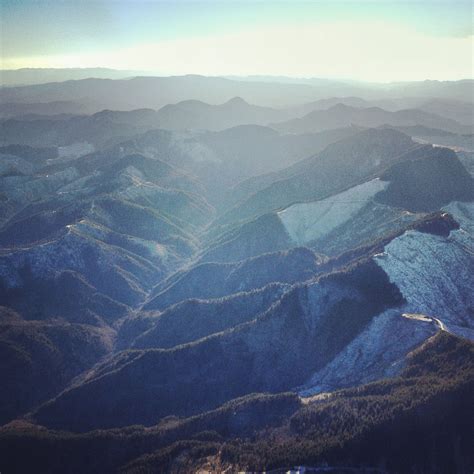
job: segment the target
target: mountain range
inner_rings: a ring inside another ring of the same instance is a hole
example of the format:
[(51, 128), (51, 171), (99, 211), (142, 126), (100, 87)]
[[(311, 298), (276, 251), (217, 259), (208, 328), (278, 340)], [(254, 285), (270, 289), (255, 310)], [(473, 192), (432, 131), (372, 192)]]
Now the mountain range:
[(263, 472), (285, 472), (299, 465), (321, 472), (471, 472), (473, 467), (474, 321), (474, 168), (470, 101), (462, 95), (472, 82), (351, 86), (341, 95), (324, 95), (322, 84), (187, 76), (174, 78), (88, 79), (1, 89), (0, 154), (0, 398), (0, 472)]

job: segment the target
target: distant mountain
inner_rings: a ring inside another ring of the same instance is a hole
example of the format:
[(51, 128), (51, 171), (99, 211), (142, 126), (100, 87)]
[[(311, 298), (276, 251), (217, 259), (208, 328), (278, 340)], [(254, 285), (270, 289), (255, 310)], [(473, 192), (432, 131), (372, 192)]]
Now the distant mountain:
[(24, 68), (13, 70), (0, 70), (0, 86), (18, 86), (29, 85), (85, 79), (89, 78), (108, 79), (118, 79), (140, 75), (141, 73), (137, 71), (118, 70), (106, 68)]
[(234, 97), (224, 103), (219, 105), (212, 105), (194, 100), (190, 100), (171, 105), (167, 105), (158, 111), (158, 115), (161, 126), (160, 128), (182, 130), (187, 128), (192, 129), (221, 130), (243, 124), (253, 124), (264, 125), (279, 119), (292, 116), (288, 111), (253, 105), (251, 105), (243, 99), (239, 97)]
[(446, 117), (467, 125), (474, 126), (474, 103), (472, 102), (451, 100), (447, 99), (432, 99), (422, 102), (419, 106), (420, 109), (428, 112)]
[(373, 106), (371, 102), (362, 98), (353, 96), (347, 97), (331, 97), (322, 99), (297, 106), (290, 108), (290, 109), (294, 114), (295, 116), (302, 117), (313, 111), (318, 110), (326, 110), (331, 108), (339, 104), (342, 104), (350, 107), (361, 108), (367, 108)]
[(0, 89), (0, 101), (13, 103), (22, 102), (28, 103), (63, 101), (74, 101), (95, 107), (95, 112), (103, 109), (128, 110), (142, 108), (158, 109), (168, 104), (191, 100), (195, 100), (213, 104), (223, 103), (237, 96), (250, 103), (268, 107), (289, 107), (331, 97), (359, 97), (365, 100), (395, 99), (404, 96), (430, 99), (437, 98), (456, 100), (465, 100), (471, 96), (473, 80), (450, 82), (428, 81), (423, 82), (383, 84), (345, 83), (329, 81), (319, 81), (314, 84), (308, 83), (276, 82), (269, 79), (265, 81), (240, 80), (192, 75), (185, 76), (155, 77), (134, 77), (130, 79), (85, 79), (26, 86), (22, 87), (11, 87)]
[(137, 77), (125, 80), (95, 79), (86, 79), (21, 87), (3, 88), (0, 92), (0, 102), (45, 102), (69, 100), (79, 100), (85, 104), (93, 104), (97, 111), (104, 109), (127, 110), (150, 107), (157, 110), (167, 104), (190, 100), (196, 100), (213, 104), (223, 103), (237, 96), (251, 103), (256, 103), (263, 106), (279, 107), (312, 101), (322, 96), (313, 86), (301, 84), (286, 84), (236, 81), (223, 78), (188, 75), (186, 76), (154, 77)]
[(76, 116), (68, 117), (46, 116), (35, 118), (22, 117), (12, 118), (0, 122), (0, 144), (20, 144), (34, 146), (68, 146), (84, 142), (100, 147), (104, 146), (112, 142), (120, 141), (153, 128), (158, 128), (158, 123), (155, 111), (145, 109), (127, 112), (114, 112), (105, 110), (90, 116)]
[(474, 83), (474, 79), (465, 79), (457, 81), (445, 81), (429, 80), (414, 82), (405, 82), (391, 83), (386, 88), (388, 96), (395, 97), (412, 97), (439, 98), (461, 101), (473, 102), (472, 94), (472, 90)]
[[(106, 159), (115, 159), (116, 154), (123, 157), (125, 152), (129, 154), (153, 155), (161, 162), (165, 161), (199, 178), (207, 188), (208, 196), (218, 208), (228, 207), (240, 199), (238, 191), (230, 188), (250, 177), (284, 168), (322, 149), (327, 145), (341, 138), (355, 134), (358, 130), (354, 128), (329, 131), (316, 134), (282, 135), (272, 129), (258, 125), (242, 125), (217, 132), (203, 131), (175, 131), (155, 128), (162, 125), (159, 111), (144, 109), (127, 112), (103, 111), (93, 115), (69, 118), (59, 120), (48, 118), (33, 121), (10, 119), (0, 123), (0, 141), (7, 147), (14, 143), (38, 148), (53, 144), (57, 147), (61, 160), (50, 161), (51, 165), (66, 160), (71, 164), (74, 157), (90, 154), (94, 150), (101, 150), (75, 166), (83, 167), (87, 162), (91, 173), (95, 165), (101, 166)], [(223, 110), (218, 106), (208, 106), (209, 110)], [(199, 120), (206, 121), (205, 116), (200, 116)], [(232, 113), (228, 119), (234, 121)]]
[(5, 118), (20, 117), (25, 118), (25, 115), (30, 121), (35, 116), (50, 116), (68, 114), (83, 114), (90, 113), (91, 109), (84, 104), (78, 102), (66, 101), (59, 101), (55, 102), (25, 103), (0, 103), (0, 118)]
[[(269, 161), (274, 161), (282, 151), (288, 150), (288, 154), (295, 158), (294, 163), (295, 165), (304, 158), (311, 156), (321, 151), (329, 145), (338, 141), (355, 135), (364, 129), (357, 127), (348, 127), (340, 129), (334, 129), (312, 134), (291, 134), (279, 135), (282, 137), (277, 141), (276, 135), (271, 142), (276, 145), (275, 149), (269, 157)], [(265, 188), (273, 182), (286, 177), (286, 167), (269, 173), (271, 166), (269, 163), (266, 170), (260, 174), (252, 176), (239, 182), (225, 192), (223, 199), (224, 203), (220, 208), (227, 210), (256, 192), (261, 189)], [(241, 140), (241, 146), (245, 147), (247, 140)], [(263, 154), (259, 154), (259, 162)], [(250, 150), (247, 156), (252, 156)], [(298, 151), (301, 146), (302, 152)], [(306, 142), (307, 146), (303, 146)]]
[[(153, 129), (161, 129), (183, 131), (187, 130), (216, 131), (243, 126), (240, 137), (235, 137), (234, 142), (245, 137), (251, 140), (260, 131), (255, 126), (294, 116), (293, 112), (252, 105), (237, 97), (223, 104), (213, 105), (197, 101), (188, 101), (166, 106), (157, 111), (150, 109), (140, 109), (128, 111), (103, 110), (89, 116), (73, 116), (62, 113), (54, 115), (48, 107), (29, 107), (33, 104), (25, 104), (24, 111), (30, 114), (5, 119), (0, 124), (0, 140), (5, 144), (22, 144), (36, 146), (52, 145), (65, 146), (80, 142), (87, 142), (100, 147), (112, 142), (116, 142)], [(269, 129), (266, 131), (268, 143), (270, 135), (277, 136), (273, 130)], [(224, 139), (225, 144), (232, 140), (231, 134), (239, 132), (236, 130)], [(61, 110), (62, 105), (58, 105), (57, 112)], [(251, 142), (246, 146), (251, 149)], [(40, 114), (46, 112), (45, 116)]]
[[(210, 173), (203, 169), (201, 173), (193, 171), (212, 187), (222, 184), (212, 203), (220, 210), (230, 207), (242, 198), (239, 194), (242, 188), (240, 184), (248, 178), (258, 176), (264, 176), (269, 172), (281, 170), (323, 149), (328, 145), (342, 138), (353, 135), (357, 132), (356, 128), (351, 128), (311, 134), (279, 134), (267, 127), (244, 125), (217, 132), (207, 132), (196, 136), (196, 140), (211, 151), (212, 155), (219, 159), (221, 163), (214, 163)], [(243, 195), (248, 194), (245, 188)]]
[(361, 108), (357, 108), (342, 104), (338, 104), (326, 110), (315, 110), (303, 117), (294, 119), (281, 123), (275, 123), (270, 126), (280, 131), (288, 133), (303, 133), (316, 132), (328, 129), (346, 127), (352, 125), (367, 127), (375, 127), (383, 125), (401, 126), (420, 125), (428, 127), (441, 129), (458, 133), (469, 133), (470, 127), (461, 124), (455, 120), (449, 119), (430, 113), (415, 109), (390, 112), (377, 107)]

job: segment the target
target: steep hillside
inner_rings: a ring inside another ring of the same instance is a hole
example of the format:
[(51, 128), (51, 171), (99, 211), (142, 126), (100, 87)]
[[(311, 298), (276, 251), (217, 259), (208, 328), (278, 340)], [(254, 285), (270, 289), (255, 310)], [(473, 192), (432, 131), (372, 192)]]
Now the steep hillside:
[[(351, 128), (311, 134), (280, 134), (267, 127), (251, 125), (243, 125), (218, 132), (204, 133), (197, 137), (199, 141), (212, 150), (215, 156), (220, 158), (223, 167), (221, 174), (235, 186), (239, 186), (240, 181), (259, 175), (264, 174), (287, 167), (323, 149), (328, 145), (341, 139), (355, 134), (357, 129)], [(234, 188), (229, 192), (225, 192), (224, 198), (233, 201), (239, 198)], [(219, 203), (221, 208), (223, 203)]]
[(272, 183), (286, 178), (297, 173), (300, 165), (306, 162), (306, 158), (311, 158), (315, 152), (321, 151), (331, 144), (355, 135), (364, 130), (363, 128), (355, 127), (344, 128), (326, 131), (313, 134), (293, 135), (282, 135), (290, 140), (299, 140), (300, 137), (317, 137), (321, 142), (321, 147), (318, 146), (305, 156), (303, 160), (299, 160), (287, 169), (287, 168), (272, 172), (266, 172), (249, 178), (242, 181), (237, 184), (230, 190), (228, 198), (235, 203), (242, 201), (258, 191), (265, 188)]
[[(236, 326), (253, 319), (280, 299), (282, 295), (291, 285), (272, 283), (260, 289), (247, 292), (240, 292), (222, 298), (202, 300), (196, 299), (188, 299), (174, 305), (161, 313), (152, 312), (139, 314), (136, 318), (126, 321), (120, 329), (119, 338), (124, 330), (126, 334), (131, 331), (139, 334), (131, 344), (132, 348), (170, 348), (185, 343), (191, 342)], [(142, 331), (133, 331), (136, 326)], [(143, 330), (145, 324), (149, 329)]]
[(251, 218), (267, 212), (283, 208), (297, 202), (321, 199), (349, 188), (380, 173), (391, 164), (397, 161), (410, 152), (419, 153), (420, 145), (416, 145), (409, 137), (394, 130), (388, 129), (370, 129), (328, 146), (325, 150), (315, 156), (302, 161), (287, 169), (284, 178), (280, 173), (276, 180), (250, 197), (245, 201), (231, 210), (218, 221), (224, 223)]
[(377, 264), (381, 266), (389, 276), (390, 280), (398, 286), (408, 304), (406, 311), (427, 314), (440, 319), (449, 330), (462, 336), (472, 338), (474, 333), (473, 314), (474, 302), (471, 290), (474, 283), (472, 251), (474, 247), (473, 232), (473, 220), (474, 214), (473, 203), (466, 204), (454, 203), (447, 207), (462, 226), (457, 230), (453, 230), (448, 236), (443, 236), (410, 231), (395, 239), (386, 246), (384, 253), (376, 258)]
[(417, 159), (396, 164), (382, 175), (382, 179), (390, 182), (389, 186), (377, 196), (377, 200), (395, 207), (400, 207), (412, 211), (421, 211), (428, 212), (436, 210), (452, 201), (474, 201), (474, 181), (463, 166), (453, 151), (446, 148), (433, 148), (430, 153)]
[[(282, 429), (263, 434), (259, 440), (243, 444), (238, 442), (228, 443), (219, 451), (215, 450), (217, 459), (212, 459), (217, 465), (248, 470), (266, 470), (304, 465), (325, 468), (332, 465), (335, 472), (345, 472), (343, 467), (352, 466), (351, 471), (369, 469), (381, 472), (407, 472), (411, 470), (422, 472), (468, 472), (474, 461), (470, 447), (473, 413), (470, 401), (473, 389), (473, 346), (470, 342), (441, 333), (412, 353), (402, 377), (339, 392), (325, 399), (310, 401), (298, 411)], [(153, 456), (139, 460), (129, 466), (129, 471), (153, 465)], [(173, 460), (180, 454), (184, 454), (183, 464), (187, 458), (183, 449), (174, 450)]]
[[(356, 336), (373, 318), (387, 307), (398, 306), (402, 300), (397, 288), (389, 282), (382, 270), (374, 263), (367, 263), (347, 272), (333, 275), (309, 285), (298, 287), (284, 295), (280, 302), (255, 320), (194, 343), (167, 350), (148, 350), (123, 352), (94, 370), (87, 379), (40, 408), (33, 417), (40, 423), (52, 427), (58, 427), (81, 431), (101, 427), (121, 426), (137, 423), (149, 424), (169, 414), (189, 415), (214, 407), (232, 398), (258, 391), (284, 391), (301, 384), (316, 370), (326, 364)], [(83, 402), (87, 397), (87, 413)]]
[(136, 427), (77, 434), (49, 430), (23, 422), (12, 423), (0, 429), (0, 445), (5, 455), (1, 460), (3, 469), (15, 468), (25, 473), (33, 467), (51, 472), (117, 471), (135, 473), (164, 469), (170, 472), (206, 470), (255, 470), (284, 469), (304, 465), (341, 471), (343, 466), (352, 470), (371, 469), (393, 472), (405, 472), (415, 469), (420, 472), (442, 472), (467, 472), (474, 462), (471, 449), (472, 429), (473, 350), (472, 343), (441, 332), (411, 353), (407, 360), (407, 367), (400, 377), (334, 393), (330, 395), (300, 400), (292, 394), (256, 395), (234, 400), (214, 410), (186, 419), (169, 418), (150, 428)]
[[(49, 322), (24, 320), (20, 315), (4, 307), (0, 307), (0, 376), (3, 382), (0, 392), (0, 423), (3, 424), (23, 414), (60, 391), (75, 376), (79, 374), (96, 362), (111, 349), (113, 332), (81, 324), (72, 324), (58, 320)], [(66, 309), (63, 314), (68, 314)]]
[[(413, 144), (409, 138), (389, 129), (369, 130), (330, 146), (315, 157), (301, 162), (285, 170), (288, 178), (276, 181), (216, 219), (207, 231), (206, 237), (208, 249), (202, 254), (201, 260), (231, 262), (253, 254), (257, 242), (274, 245), (273, 250), (303, 245), (309, 246), (319, 253), (331, 256), (336, 256), (350, 249), (366, 245), (382, 236), (392, 234), (406, 228), (426, 215), (453, 201), (470, 202), (474, 200), (474, 181), (452, 150), (424, 145), (415, 145), (406, 152), (389, 159), (386, 154), (392, 148), (386, 140), (401, 138), (406, 145)], [(368, 146), (373, 154), (372, 139), (381, 141), (385, 165), (375, 155), (372, 162), (368, 161), (364, 146)], [(354, 170), (343, 157), (342, 150), (347, 150), (353, 162)], [(355, 181), (357, 173), (364, 173), (364, 165), (367, 175)], [(339, 169), (338, 175), (332, 175), (335, 169)], [(357, 167), (361, 159), (364, 164)], [(350, 168), (354, 174), (347, 174)], [(255, 219), (261, 213), (265, 214)]]
[(323, 260), (316, 254), (307, 248), (297, 248), (287, 251), (269, 253), (230, 264), (222, 263), (202, 263), (174, 275), (157, 286), (151, 294), (151, 299), (145, 304), (144, 309), (162, 309), (183, 300), (193, 298), (206, 299), (220, 297), (243, 291), (250, 291), (264, 286), (272, 282), (293, 283), (310, 279), (317, 273)]

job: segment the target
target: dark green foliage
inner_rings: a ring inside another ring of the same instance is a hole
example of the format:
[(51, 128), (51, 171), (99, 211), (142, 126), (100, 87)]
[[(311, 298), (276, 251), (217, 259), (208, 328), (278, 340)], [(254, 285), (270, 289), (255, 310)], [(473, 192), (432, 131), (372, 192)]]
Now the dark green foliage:
[(381, 177), (391, 182), (388, 189), (378, 194), (376, 198), (379, 202), (414, 211), (432, 212), (454, 200), (463, 201), (470, 201), (474, 199), (474, 181), (463, 166), (454, 152), (446, 148), (433, 148), (429, 153), (415, 160), (402, 162), (395, 165)]
[[(209, 300), (190, 299), (172, 306), (162, 313), (143, 314), (126, 323), (124, 328), (127, 332), (131, 330), (137, 335), (130, 340), (133, 348), (170, 348), (180, 344), (188, 343), (225, 330), (231, 328), (255, 318), (272, 304), (277, 302), (288, 287), (280, 284), (271, 284), (261, 289), (248, 292), (236, 293), (231, 296)], [(140, 335), (130, 327), (134, 322), (144, 329)], [(124, 333), (121, 328), (118, 337), (123, 340)]]
[(260, 216), (229, 233), (224, 235), (207, 250), (202, 256), (201, 260), (207, 262), (233, 262), (242, 260), (262, 254), (286, 249), (292, 246), (290, 239), (284, 226), (278, 216), (275, 214), (268, 213)]
[(200, 263), (182, 272), (178, 272), (168, 279), (161, 283), (153, 290), (151, 299), (144, 305), (145, 310), (164, 309), (171, 305), (190, 298), (206, 299), (217, 298), (245, 291), (251, 291), (265, 286), (272, 282), (287, 283), (294, 283), (308, 280), (316, 275), (323, 260), (311, 250), (306, 248), (295, 248), (289, 250), (264, 254), (238, 262), (230, 263)]
[[(72, 473), (93, 472), (116, 472), (119, 467), (146, 453), (151, 453), (159, 448), (163, 451), (137, 461), (134, 465), (152, 462), (154, 470), (163, 471), (163, 463), (171, 461), (181, 450), (191, 446), (215, 446), (220, 437), (251, 436), (263, 426), (277, 426), (299, 408), (300, 402), (297, 396), (293, 394), (266, 395), (256, 394), (232, 401), (216, 410), (187, 419), (165, 419), (149, 430), (139, 426), (131, 426), (114, 430), (104, 430), (81, 434), (45, 430), (22, 422), (16, 422), (0, 430), (0, 451), (5, 454), (0, 461), (0, 469), (13, 469), (18, 473), (28, 472), (32, 466), (42, 472), (68, 472)], [(193, 463), (198, 458), (193, 456), (188, 460)], [(28, 456), (21, 455), (27, 448)], [(211, 434), (208, 430), (213, 430), (216, 434)], [(191, 442), (184, 441), (191, 438)]]
[(79, 273), (72, 271), (58, 271), (54, 278), (46, 279), (33, 276), (30, 268), (26, 266), (19, 272), (22, 279), (22, 286), (18, 288), (7, 288), (0, 284), (0, 297), (3, 303), (20, 312), (25, 319), (34, 320), (63, 319), (73, 323), (88, 324), (95, 326), (102, 326), (113, 323), (126, 315), (130, 308), (126, 305), (118, 302), (100, 292)]
[(52, 211), (47, 211), (23, 218), (15, 220), (2, 228), (0, 232), (0, 246), (10, 248), (20, 247), (26, 244), (39, 243), (48, 239), (61, 237), (65, 232), (65, 226), (73, 223), (80, 218), (81, 209), (74, 208), (63, 208)]
[(474, 350), (472, 344), (441, 332), (414, 353), (402, 378), (375, 383), (354, 389), (345, 390), (333, 395), (326, 401), (313, 402), (300, 410), (291, 418), (288, 426), (275, 435), (277, 439), (265, 435), (257, 443), (249, 444), (229, 443), (222, 452), (223, 460), (244, 469), (259, 470), (298, 465), (319, 465), (326, 462), (330, 465), (344, 465), (377, 467), (388, 472), (407, 472), (414, 469), (418, 472), (469, 473), (474, 465), (472, 449), (474, 410), (471, 402), (474, 392)]
[[(474, 464), (472, 446), (474, 418), (472, 399), (474, 391), (474, 351), (472, 343), (441, 332), (411, 354), (404, 374), (400, 377), (334, 393), (327, 398), (316, 399), (302, 405), (295, 394), (255, 395), (232, 401), (216, 410), (187, 419), (165, 419), (158, 425), (146, 430), (139, 426), (80, 434), (49, 431), (19, 423), (0, 429), (0, 448), (4, 454), (0, 462), (0, 468), (7, 471), (30, 472), (32, 467), (42, 472), (115, 472), (121, 467), (123, 472), (190, 472), (211, 462), (217, 470), (254, 470), (285, 469), (298, 465), (323, 465), (360, 467), (361, 471), (397, 473), (413, 472), (424, 473), (470, 473)], [(347, 472), (342, 467), (335, 472)]]
[[(67, 382), (93, 364), (111, 349), (111, 332), (86, 325), (57, 322), (23, 321), (17, 314), (16, 317), (2, 318), (0, 325), (0, 376), (2, 383), (0, 390), (0, 424), (6, 423), (54, 395), (65, 386)], [(2, 317), (5, 311), (0, 307)]]

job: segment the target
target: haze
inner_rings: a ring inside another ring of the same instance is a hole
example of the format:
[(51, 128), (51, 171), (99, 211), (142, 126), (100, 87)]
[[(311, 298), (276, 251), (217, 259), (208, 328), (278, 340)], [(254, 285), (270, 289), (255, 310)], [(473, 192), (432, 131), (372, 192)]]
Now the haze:
[(433, 79), (444, 80), (472, 78), (473, 58), (472, 2), (351, 2), (330, 4), (318, 2), (164, 2), (150, 1), (130, 2), (109, 0), (52, 2), (24, 0), (16, 1), (2, 1), (2, 69), (33, 67), (49, 68), (102, 67), (142, 71), (162, 75), (200, 74), (205, 75), (282, 75), (296, 77), (321, 77), (351, 79), (379, 82)]

